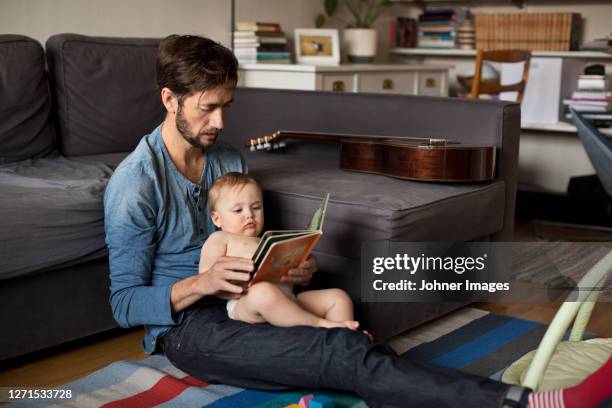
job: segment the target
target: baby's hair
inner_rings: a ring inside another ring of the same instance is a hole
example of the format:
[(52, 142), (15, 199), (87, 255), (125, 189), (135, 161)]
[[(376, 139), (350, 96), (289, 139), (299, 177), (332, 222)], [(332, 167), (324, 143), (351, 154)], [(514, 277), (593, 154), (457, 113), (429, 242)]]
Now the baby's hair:
[(235, 172), (229, 172), (215, 179), (208, 193), (208, 203), (209, 211), (214, 211), (216, 203), (220, 195), (222, 188), (227, 187), (243, 187), (248, 184), (254, 184), (258, 188), (260, 188), (258, 183), (251, 177), (246, 174)]

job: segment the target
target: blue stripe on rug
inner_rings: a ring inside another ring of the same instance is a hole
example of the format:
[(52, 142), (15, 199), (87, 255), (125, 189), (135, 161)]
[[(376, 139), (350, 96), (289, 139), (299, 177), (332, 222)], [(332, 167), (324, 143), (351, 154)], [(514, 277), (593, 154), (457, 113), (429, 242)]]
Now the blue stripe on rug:
[(423, 343), (405, 352), (401, 357), (422, 362), (429, 362), (435, 358), (443, 355), (456, 349), (458, 345), (462, 345), (477, 338), (483, 334), (500, 326), (509, 322), (513, 318), (499, 315), (488, 314), (465, 325), (430, 342)]
[(519, 337), (528, 331), (533, 329), (539, 325), (539, 323), (520, 319), (511, 319), (510, 321), (494, 329), (487, 332), (455, 349), (455, 350), (433, 359), (432, 363), (447, 367), (459, 369), (468, 365), (476, 361), (501, 347), (505, 344)]

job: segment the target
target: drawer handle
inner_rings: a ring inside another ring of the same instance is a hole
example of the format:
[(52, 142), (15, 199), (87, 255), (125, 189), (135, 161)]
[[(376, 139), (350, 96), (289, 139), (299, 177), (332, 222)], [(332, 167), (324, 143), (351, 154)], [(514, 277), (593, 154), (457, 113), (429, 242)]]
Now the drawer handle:
[(436, 82), (435, 78), (426, 78), (425, 82), (425, 86), (429, 88), (432, 88), (436, 86)]
[(334, 81), (332, 87), (333, 91), (336, 92), (344, 92), (345, 90), (345, 85), (343, 81)]
[(382, 88), (386, 90), (390, 90), (394, 88), (394, 83), (392, 79), (384, 79), (382, 83)]

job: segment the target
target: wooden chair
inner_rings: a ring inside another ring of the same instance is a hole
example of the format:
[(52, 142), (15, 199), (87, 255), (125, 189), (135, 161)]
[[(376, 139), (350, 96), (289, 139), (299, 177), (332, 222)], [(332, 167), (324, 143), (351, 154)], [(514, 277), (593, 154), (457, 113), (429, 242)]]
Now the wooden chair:
[[(518, 92), (517, 102), (521, 104), (527, 82), (531, 55), (530, 51), (514, 50), (485, 50), (479, 49), (477, 53), (475, 73), (470, 94), (470, 98), (478, 98), (480, 94), (497, 94), (501, 92), (509, 92), (514, 91)], [(524, 66), (522, 80), (516, 84), (506, 85), (501, 85), (498, 80), (482, 80), (482, 66), (484, 61), (488, 61), (504, 63), (513, 63), (524, 62)]]

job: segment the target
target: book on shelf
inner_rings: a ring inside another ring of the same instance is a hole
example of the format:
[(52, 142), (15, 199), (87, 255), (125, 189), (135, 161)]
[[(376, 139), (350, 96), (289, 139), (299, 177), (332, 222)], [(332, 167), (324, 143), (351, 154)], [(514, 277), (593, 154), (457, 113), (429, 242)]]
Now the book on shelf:
[(280, 23), (272, 22), (243, 21), (236, 21), (234, 30), (239, 31), (270, 31), (275, 32), (273, 31), (281, 32), (282, 30)]
[(257, 49), (258, 52), (288, 52), (288, 48), (286, 44), (263, 43), (258, 46)]
[(578, 49), (581, 26), (581, 18), (579, 13), (497, 13), (493, 14), (477, 14), (475, 18), (476, 32), (476, 42), (477, 48), (490, 49), (522, 49), (532, 51), (568, 51)]
[[(471, 14), (467, 10), (460, 8), (427, 8), (418, 18), (417, 26), (418, 34), (418, 48), (456, 48), (461, 46), (459, 45), (469, 46), (472, 42), (464, 36), (470, 33), (465, 30), (469, 27), (463, 25), (470, 20)], [(464, 34), (460, 45), (457, 34), (460, 27), (464, 27)]]
[(602, 91), (606, 91), (609, 89), (609, 85), (608, 80), (605, 75), (580, 75), (578, 78), (578, 90)]
[(612, 98), (612, 92), (610, 91), (580, 91), (580, 90), (572, 93), (572, 99), (603, 99)]
[(389, 47), (405, 47), (412, 48), (416, 46), (417, 42), (417, 30), (416, 19), (409, 17), (397, 17), (396, 19), (391, 21), (389, 35)]
[(287, 64), (291, 62), (291, 56), (289, 52), (287, 38), (281, 27), (280, 23), (267, 23), (248, 21), (238, 21), (235, 26), (233, 46), (235, 54), (240, 64), (265, 63), (278, 63)]
[(589, 51), (598, 51), (606, 53), (612, 53), (612, 41), (609, 36), (602, 38), (597, 38), (580, 45), (580, 50)]
[(279, 38), (273, 37), (259, 37), (259, 42), (262, 44), (287, 44), (287, 38), (285, 37), (277, 37)]
[(418, 44), (418, 48), (432, 48), (451, 49), (455, 48), (455, 41), (453, 40), (419, 40)]
[(286, 64), (290, 63), (290, 52), (258, 52), (256, 58), (258, 63), (277, 63)]
[(250, 31), (234, 31), (234, 38), (248, 38), (269, 37), (283, 37), (285, 36), (284, 32), (280, 31), (254, 31), (248, 30)]
[(329, 194), (327, 194), (314, 214), (307, 228), (303, 230), (269, 231), (264, 233), (252, 258), (255, 266), (250, 285), (262, 281), (278, 283), (283, 276), (287, 275), (288, 271), (295, 268), (309, 256), (322, 235), (322, 228), (329, 198)]
[(255, 38), (234, 38), (234, 46), (249, 46), (253, 45), (257, 46), (261, 43)]

